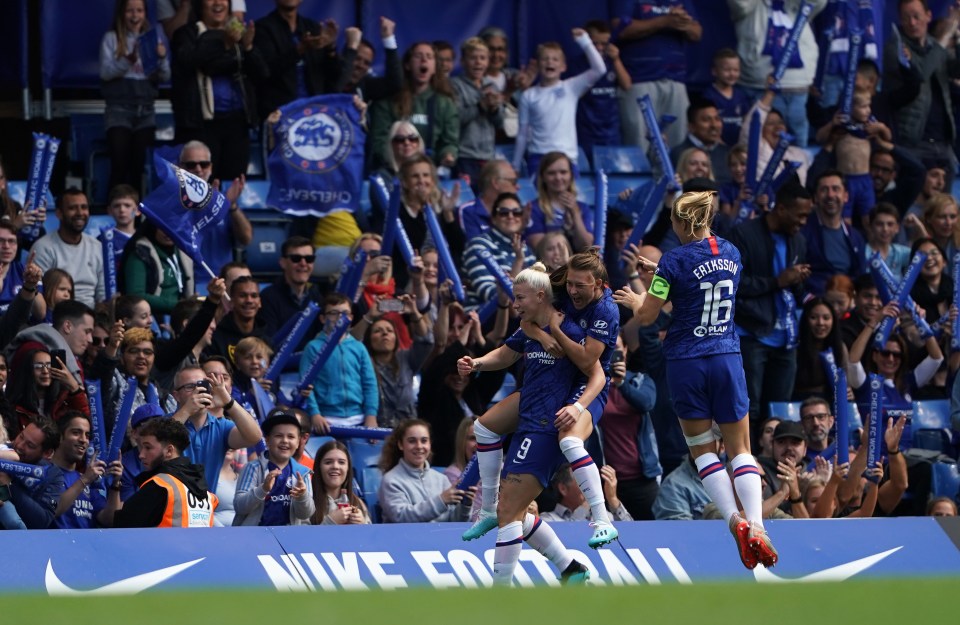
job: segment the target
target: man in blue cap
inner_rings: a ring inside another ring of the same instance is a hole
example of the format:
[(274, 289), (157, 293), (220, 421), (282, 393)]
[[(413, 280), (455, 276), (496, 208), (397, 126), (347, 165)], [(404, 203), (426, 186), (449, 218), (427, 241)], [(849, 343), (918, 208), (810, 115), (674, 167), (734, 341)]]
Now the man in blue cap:
[(135, 481), (136, 476), (142, 472), (144, 468), (139, 458), (138, 451), (139, 440), (138, 433), (140, 426), (148, 420), (155, 417), (168, 417), (158, 405), (148, 403), (140, 406), (134, 412), (130, 421), (130, 438), (135, 446), (123, 454), (121, 458), (123, 466), (123, 472), (121, 480), (120, 494), (121, 500), (125, 501), (136, 492), (137, 488)]

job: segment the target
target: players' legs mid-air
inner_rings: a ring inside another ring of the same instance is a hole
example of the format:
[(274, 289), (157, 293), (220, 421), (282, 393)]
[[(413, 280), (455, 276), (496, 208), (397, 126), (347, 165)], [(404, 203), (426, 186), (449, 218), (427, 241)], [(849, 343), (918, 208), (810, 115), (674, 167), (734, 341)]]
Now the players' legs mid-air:
[[(712, 419), (680, 419), (681, 426), (705, 489), (728, 523), (737, 542), (741, 560), (748, 569), (753, 569), (759, 562), (768, 568), (777, 563), (778, 555), (764, 529), (762, 517), (762, 483), (757, 465), (749, 450), (749, 419), (742, 418), (735, 422), (719, 424), (720, 435), (724, 442), (728, 456), (732, 458), (733, 485), (724, 466), (717, 454), (717, 436)], [(743, 507), (745, 519), (740, 515), (736, 500), (738, 496)]]

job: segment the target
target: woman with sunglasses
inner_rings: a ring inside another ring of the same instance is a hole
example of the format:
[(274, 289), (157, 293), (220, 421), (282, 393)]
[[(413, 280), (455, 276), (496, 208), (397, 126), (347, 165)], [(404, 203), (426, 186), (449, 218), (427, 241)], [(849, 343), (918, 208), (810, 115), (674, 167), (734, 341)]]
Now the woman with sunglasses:
[(488, 254), (499, 267), (512, 278), (525, 268), (532, 265), (536, 260), (530, 247), (524, 242), (522, 234), (526, 223), (526, 212), (519, 197), (513, 193), (502, 193), (495, 199), (492, 209), (491, 228), (470, 240), (463, 255), (463, 271), (469, 282), (468, 295), (468, 305), (479, 307), (496, 297), (498, 293), (497, 281), (483, 263), (482, 258)]
[(54, 361), (48, 347), (36, 341), (26, 341), (19, 346), (12, 356), (6, 391), (6, 398), (15, 411), (15, 418), (8, 425), (8, 435), (12, 441), (34, 417), (42, 415), (57, 421), (69, 411), (78, 410), (89, 416), (86, 393), (78, 380), (68, 371), (65, 363), (58, 359)]
[[(884, 379), (882, 390), (884, 410), (909, 410), (912, 406), (912, 395), (933, 379), (944, 359), (943, 354), (936, 337), (932, 336), (923, 341), (928, 355), (914, 368), (906, 366), (907, 344), (900, 332), (895, 330), (880, 350), (872, 350), (869, 372), (881, 375)], [(881, 320), (885, 317), (896, 319), (901, 313), (895, 301), (891, 301), (882, 310), (876, 324), (866, 324), (851, 346), (847, 368), (848, 381), (859, 404), (869, 403), (870, 392), (867, 375), (861, 360), (868, 346), (873, 339)]]
[[(394, 180), (398, 178), (401, 163), (410, 158), (425, 153), (424, 141), (416, 127), (409, 121), (404, 119), (395, 122), (391, 125), (387, 137), (388, 141), (383, 144), (379, 155), (382, 165), (372, 173), (383, 180), (388, 192), (392, 194), (394, 190)], [(370, 230), (383, 232), (383, 222), (388, 207), (383, 205), (378, 194), (371, 187), (370, 194), (372, 213), (369, 226)]]

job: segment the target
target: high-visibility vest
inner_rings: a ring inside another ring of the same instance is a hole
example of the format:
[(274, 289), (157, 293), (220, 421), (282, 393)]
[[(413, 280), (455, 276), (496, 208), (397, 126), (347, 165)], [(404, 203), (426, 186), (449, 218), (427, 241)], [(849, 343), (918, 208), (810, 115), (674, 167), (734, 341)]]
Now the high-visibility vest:
[(214, 493), (208, 492), (206, 499), (198, 499), (181, 481), (169, 474), (157, 474), (143, 484), (154, 483), (167, 491), (167, 501), (162, 520), (157, 527), (212, 527), (214, 523), (214, 512), (218, 504), (218, 499)]

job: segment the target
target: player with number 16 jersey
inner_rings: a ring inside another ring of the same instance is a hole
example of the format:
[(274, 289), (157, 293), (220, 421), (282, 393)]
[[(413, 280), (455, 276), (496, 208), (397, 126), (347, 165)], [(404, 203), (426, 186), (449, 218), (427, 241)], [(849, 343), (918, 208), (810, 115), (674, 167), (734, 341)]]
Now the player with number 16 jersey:
[(715, 354), (740, 353), (740, 343), (733, 324), (736, 291), (740, 281), (741, 265), (740, 252), (728, 241), (714, 236), (667, 251), (660, 260), (650, 286), (650, 294), (660, 299), (673, 302), (672, 319), (664, 345), (665, 357), (669, 360), (690, 359)]

